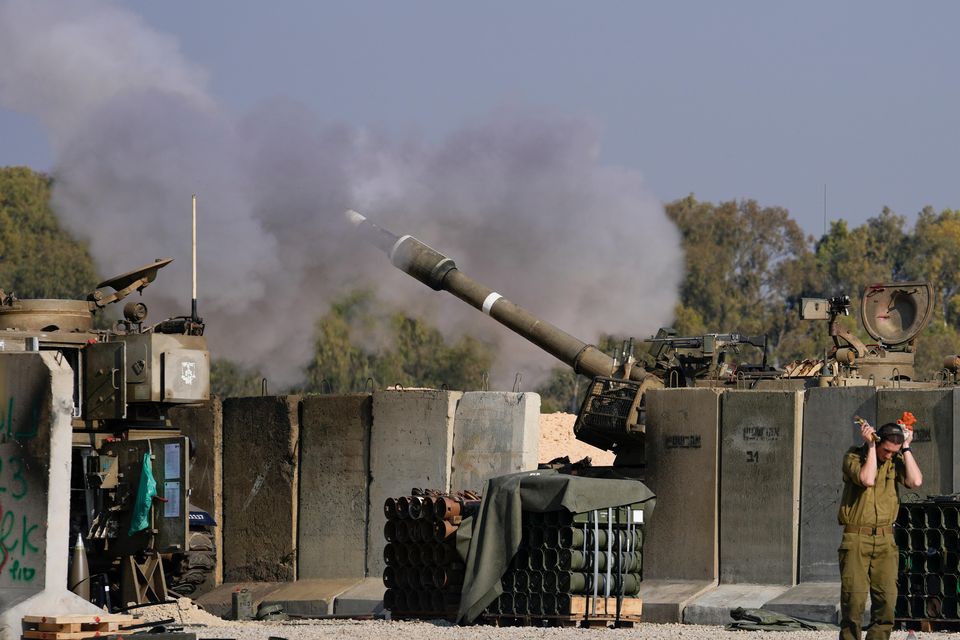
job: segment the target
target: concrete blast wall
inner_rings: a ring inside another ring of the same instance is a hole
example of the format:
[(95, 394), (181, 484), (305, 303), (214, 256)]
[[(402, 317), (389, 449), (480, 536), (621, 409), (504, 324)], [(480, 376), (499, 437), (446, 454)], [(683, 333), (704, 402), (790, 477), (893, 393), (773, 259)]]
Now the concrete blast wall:
[(536, 468), (538, 462), (540, 398), (538, 394), (501, 392), (465, 392), (459, 401), (455, 412), (451, 488), (459, 490), (482, 491), (485, 481), (492, 477)]
[(298, 509), (298, 445), (300, 437), (299, 410), (300, 398), (296, 396), (232, 398), (223, 402), (223, 556), (224, 580), (228, 582), (259, 581), (277, 582), (296, 580), (296, 544)]
[(370, 440), (370, 502), (367, 535), (366, 574), (373, 576), (382, 574), (385, 564), (383, 557), (384, 540), (383, 529), (386, 520), (382, 506), (387, 497), (408, 494), (412, 488), (427, 488), (445, 491), (450, 489), (456, 407), (463, 394), (457, 391), (411, 390), (407, 391), (378, 391), (373, 394), (373, 421)]
[(647, 527), (647, 537), (644, 548), (644, 574), (646, 579), (661, 580), (693, 580), (715, 582), (718, 578), (718, 427), (720, 411), (719, 391), (711, 389), (666, 389), (650, 391), (647, 396), (647, 470), (645, 482), (657, 495), (657, 505), (653, 517)]
[(21, 619), (24, 615), (92, 614), (100, 610), (66, 590), (67, 581), (71, 451), (72, 371), (66, 361), (52, 353), (0, 353), (0, 460), (3, 464), (0, 470), (0, 542), (3, 552), (0, 562), (0, 639), (13, 640), (21, 636)]
[(299, 579), (322, 578), (359, 578), (365, 576), (366, 558), (368, 495), (368, 481), (370, 474), (370, 440), (373, 400), (370, 394), (339, 396), (310, 396), (303, 399), (301, 409), (299, 528), (298, 537), (298, 575)]
[(720, 500), (720, 584), (757, 584), (792, 585), (796, 583), (800, 484), (800, 450), (802, 430), (803, 391), (741, 391), (724, 393), (722, 402)]
[(876, 387), (847, 387), (843, 388), (818, 388), (807, 390), (804, 411), (801, 483), (799, 578), (801, 582), (839, 582), (838, 550), (841, 535), (837, 514), (843, 489), (841, 466), (844, 455), (849, 448), (863, 443), (859, 430), (851, 420), (856, 414), (876, 425)]
[(937, 389), (882, 389), (877, 392), (877, 426), (898, 420), (904, 411), (911, 411), (917, 419), (914, 441), (911, 447), (917, 462), (923, 472), (924, 481), (919, 493), (926, 495), (948, 494), (960, 491), (960, 440), (956, 431), (960, 423), (960, 390), (952, 388)]

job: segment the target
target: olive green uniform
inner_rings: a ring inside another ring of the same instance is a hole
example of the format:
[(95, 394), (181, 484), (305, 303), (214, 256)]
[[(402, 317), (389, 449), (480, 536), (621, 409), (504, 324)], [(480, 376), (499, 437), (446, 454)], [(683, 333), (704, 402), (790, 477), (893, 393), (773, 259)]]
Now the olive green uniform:
[(866, 640), (887, 640), (892, 630), (897, 593), (898, 549), (892, 534), (892, 526), (899, 511), (899, 499), (896, 483), (904, 481), (905, 467), (902, 455), (898, 453), (891, 459), (878, 465), (875, 486), (865, 488), (858, 477), (867, 454), (875, 455), (874, 451), (863, 447), (853, 447), (846, 452), (843, 462), (844, 489), (838, 516), (839, 523), (845, 527), (839, 552), (841, 580), (841, 640), (861, 640), (861, 622), (868, 591), (871, 599), (871, 624), (867, 630)]

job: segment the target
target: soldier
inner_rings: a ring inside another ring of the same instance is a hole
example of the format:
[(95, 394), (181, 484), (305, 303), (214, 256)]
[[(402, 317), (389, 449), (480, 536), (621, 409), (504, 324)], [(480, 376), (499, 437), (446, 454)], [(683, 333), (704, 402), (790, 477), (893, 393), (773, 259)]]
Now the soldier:
[(839, 553), (841, 580), (841, 640), (861, 640), (861, 621), (868, 590), (871, 598), (871, 620), (865, 640), (887, 640), (892, 631), (897, 593), (898, 549), (894, 540), (892, 527), (899, 510), (898, 492), (895, 483), (899, 482), (909, 488), (919, 488), (922, 483), (922, 474), (910, 449), (914, 431), (895, 423), (886, 423), (877, 431), (864, 420), (860, 426), (864, 445), (847, 450), (842, 466), (844, 489), (838, 516), (839, 522), (844, 527)]

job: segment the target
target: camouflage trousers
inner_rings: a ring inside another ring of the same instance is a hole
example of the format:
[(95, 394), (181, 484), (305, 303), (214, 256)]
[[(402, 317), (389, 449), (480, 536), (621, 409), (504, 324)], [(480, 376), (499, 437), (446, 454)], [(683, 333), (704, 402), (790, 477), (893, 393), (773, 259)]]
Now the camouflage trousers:
[(841, 593), (840, 640), (861, 640), (861, 623), (868, 593), (870, 597), (870, 624), (867, 630), (866, 640), (888, 640), (893, 627), (897, 595), (898, 549), (892, 534), (882, 535), (868, 535), (857, 533), (844, 533), (839, 550), (839, 560), (841, 579)]

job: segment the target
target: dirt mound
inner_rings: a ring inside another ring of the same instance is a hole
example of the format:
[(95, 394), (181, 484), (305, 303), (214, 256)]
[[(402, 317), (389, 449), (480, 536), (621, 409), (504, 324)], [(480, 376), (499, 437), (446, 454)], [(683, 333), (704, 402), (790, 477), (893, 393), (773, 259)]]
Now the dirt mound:
[(577, 415), (565, 413), (540, 414), (539, 462), (545, 463), (555, 458), (568, 456), (573, 463), (585, 457), (590, 457), (594, 466), (608, 466), (613, 464), (614, 456), (612, 452), (605, 451), (581, 442), (575, 438), (573, 428)]

